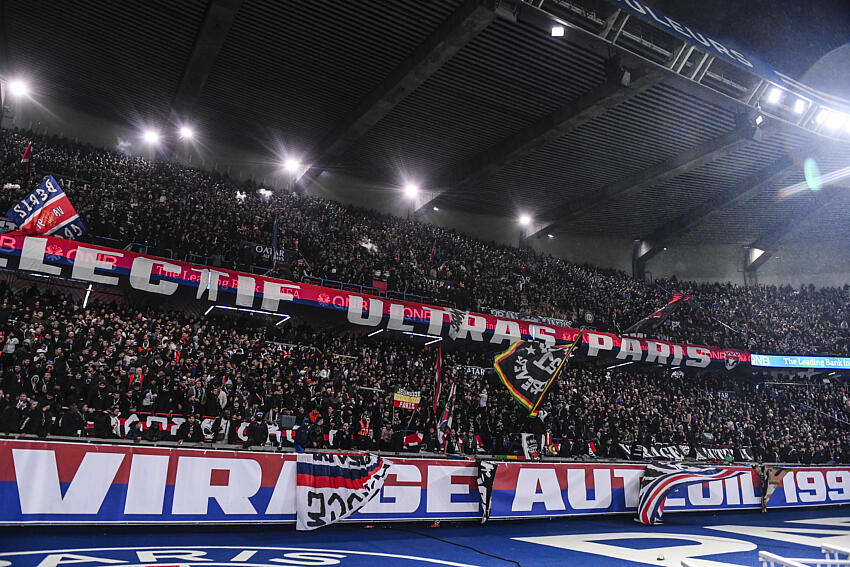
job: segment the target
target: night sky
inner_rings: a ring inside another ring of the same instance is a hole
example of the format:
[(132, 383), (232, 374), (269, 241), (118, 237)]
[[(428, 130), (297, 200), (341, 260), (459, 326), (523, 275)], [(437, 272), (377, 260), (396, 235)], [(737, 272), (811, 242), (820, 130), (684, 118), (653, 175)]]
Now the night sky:
[[(658, 8), (670, 16), (692, 25), (703, 32), (719, 37), (728, 37), (749, 48), (777, 70), (813, 86), (850, 99), (850, 7), (850, 0), (701, 0), (693, 1), (671, 0), (646, 0), (646, 3)], [(837, 48), (843, 48), (827, 57), (823, 57)]]

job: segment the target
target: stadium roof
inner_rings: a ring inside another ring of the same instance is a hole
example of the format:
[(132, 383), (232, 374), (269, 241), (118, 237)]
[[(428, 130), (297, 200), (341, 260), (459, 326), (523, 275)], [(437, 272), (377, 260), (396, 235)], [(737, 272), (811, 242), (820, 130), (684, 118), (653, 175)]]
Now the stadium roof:
[[(330, 170), (378, 182), (396, 183), (403, 171), (418, 176), (423, 186), (439, 192), (439, 206), (514, 216), (520, 209), (534, 215), (536, 235), (561, 232), (648, 239), (648, 254), (670, 242), (752, 244), (767, 251), (787, 239), (848, 237), (850, 176), (816, 192), (807, 189), (782, 198), (778, 190), (802, 182), (805, 158), (814, 158), (823, 174), (850, 167), (850, 118), (836, 127), (835, 122), (850, 112), (845, 101), (812, 90), (760, 64), (739, 64), (748, 54), (686, 39), (706, 38), (633, 0), (538, 0), (364, 1), (356, 2), (224, 0), (129, 2), (95, 1), (30, 4), (5, 0), (0, 42), (8, 45), (8, 69), (26, 69), (52, 98), (74, 108), (122, 122), (190, 118), (207, 136), (267, 155), (275, 139), (292, 148), (311, 148), (308, 180)], [(622, 87), (618, 63), (630, 73), (629, 87)]]

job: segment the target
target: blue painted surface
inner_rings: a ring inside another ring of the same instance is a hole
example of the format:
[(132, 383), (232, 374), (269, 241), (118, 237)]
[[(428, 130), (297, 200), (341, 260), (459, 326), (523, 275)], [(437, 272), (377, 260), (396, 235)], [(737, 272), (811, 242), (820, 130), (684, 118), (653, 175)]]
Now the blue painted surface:
[[(650, 527), (635, 524), (631, 515), (572, 519), (493, 522), (485, 526), (466, 523), (433, 527), (403, 524), (385, 527), (337, 526), (313, 532), (296, 532), (292, 526), (253, 526), (213, 527), (171, 526), (108, 526), (85, 528), (66, 526), (0, 528), (0, 567), (38, 567), (49, 552), (73, 551), (90, 558), (67, 563), (76, 567), (104, 567), (103, 557), (123, 561), (123, 565), (168, 566), (197, 564), (237, 566), (324, 565), (336, 564), (349, 566), (462, 564), (483, 566), (496, 565), (548, 566), (569, 565), (604, 567), (616, 565), (665, 564), (669, 557), (648, 564), (519, 540), (514, 538), (590, 534), (607, 544), (633, 553), (647, 552), (656, 558), (655, 548), (681, 549), (697, 542), (678, 538), (684, 536), (729, 538), (754, 544), (759, 548), (788, 557), (821, 557), (820, 542), (829, 540), (850, 547), (850, 513), (845, 509), (776, 510), (765, 515), (758, 512), (665, 515), (665, 525)], [(735, 565), (758, 565), (756, 550), (707, 554), (700, 559)], [(761, 526), (790, 531), (791, 535), (775, 534), (773, 539), (753, 534), (741, 535), (706, 528), (721, 525), (741, 526), (752, 531)], [(156, 547), (204, 553), (198, 557), (212, 561), (191, 561), (177, 557), (139, 556), (139, 550), (162, 554), (163, 549), (142, 549)], [(809, 545), (789, 542), (802, 529), (808, 530)], [(254, 551), (250, 558), (234, 561), (239, 554)], [(598, 534), (613, 534), (606, 540)]]

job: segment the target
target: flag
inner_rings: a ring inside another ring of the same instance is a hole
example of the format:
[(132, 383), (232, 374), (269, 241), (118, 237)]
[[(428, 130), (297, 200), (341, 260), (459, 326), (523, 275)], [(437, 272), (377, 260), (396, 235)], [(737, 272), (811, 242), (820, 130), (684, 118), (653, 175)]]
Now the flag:
[(428, 259), (429, 259), (429, 262), (434, 260), (435, 257), (437, 253), (437, 240), (435, 239), (432, 246)]
[(411, 391), (400, 388), (396, 388), (394, 393), (393, 406), (402, 409), (406, 409), (413, 410), (417, 409), (421, 399), (421, 391)]
[(480, 498), (482, 513), (482, 524), (486, 523), (490, 515), (492, 504), (492, 489), (497, 467), (497, 463), (482, 460), (478, 462), (478, 469), (477, 482)]
[(448, 396), (444, 410), (437, 428), (437, 440), (441, 449), (445, 448), (448, 441), (446, 433), (448, 429), (451, 429), (456, 391), (456, 382), (453, 382)]
[(535, 417), (546, 393), (560, 372), (575, 347), (583, 339), (580, 331), (573, 344), (550, 347), (542, 343), (522, 340), (514, 342), (508, 350), (495, 357), (494, 367), (502, 382), (517, 401), (529, 410), (530, 416)]
[(438, 410), (438, 403), (441, 392), (441, 346), (439, 346), (437, 358), (435, 366), (435, 380), (434, 397), (433, 408), (434, 414), (436, 417)]
[(675, 293), (673, 297), (665, 306), (661, 308), (627, 328), (623, 333), (650, 332), (657, 328), (672, 315), (681, 304), (690, 300), (692, 296), (686, 296), (680, 293)]
[(85, 234), (86, 229), (73, 206), (59, 184), (53, 176), (47, 175), (35, 190), (15, 204), (5, 215), (16, 224), (21, 233), (29, 235), (52, 235), (73, 240)]
[(749, 474), (749, 470), (721, 468), (689, 467), (672, 463), (651, 463), (646, 465), (642, 479), (639, 498), (637, 522), (647, 525), (656, 525), (661, 523), (661, 519), (667, 495), (678, 488), (710, 481), (732, 478), (745, 474)]
[(367, 454), (363, 456), (321, 453), (301, 453), (297, 455), (296, 472), (296, 491), (295, 500), (297, 513), (296, 526), (298, 530), (310, 530), (329, 525), (345, 519), (361, 508), (374, 497), (380, 493), (388, 472), (390, 462), (376, 455)]
[(26, 166), (25, 170), (28, 174), (29, 168), (29, 164), (31, 160), (32, 153), (31, 142), (29, 142), (21, 158), (21, 164)]
[(761, 508), (762, 512), (766, 512), (768, 503), (770, 498), (777, 488), (781, 485), (784, 478), (791, 471), (789, 468), (769, 465), (762, 465), (761, 480), (762, 493)]
[(414, 449), (419, 447), (422, 442), (423, 438), (421, 432), (416, 432), (409, 434), (405, 435), (404, 440), (404, 449)]

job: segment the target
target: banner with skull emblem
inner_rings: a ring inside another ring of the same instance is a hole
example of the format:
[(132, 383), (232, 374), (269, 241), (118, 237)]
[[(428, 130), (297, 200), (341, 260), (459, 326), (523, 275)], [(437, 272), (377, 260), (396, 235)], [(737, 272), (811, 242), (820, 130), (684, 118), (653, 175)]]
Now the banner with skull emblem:
[(565, 364), (575, 346), (581, 343), (582, 333), (580, 332), (572, 344), (548, 347), (546, 343), (520, 340), (512, 344), (510, 348), (495, 358), (494, 367), (502, 382), (517, 401), (529, 410), (529, 415), (535, 417), (545, 395)]

